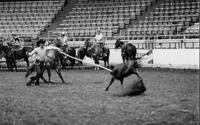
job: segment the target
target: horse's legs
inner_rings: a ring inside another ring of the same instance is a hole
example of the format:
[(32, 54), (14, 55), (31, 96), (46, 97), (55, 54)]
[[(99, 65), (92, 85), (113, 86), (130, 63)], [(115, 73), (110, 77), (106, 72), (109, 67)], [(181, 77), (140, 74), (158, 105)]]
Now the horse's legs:
[(35, 68), (35, 64), (32, 64), (31, 66), (27, 68), (27, 73), (26, 71), (25, 78), (26, 78), (33, 72)]
[(10, 61), (9, 63), (8, 59), (6, 59), (7, 70), (9, 71), (10, 69)]
[(74, 59), (70, 59), (71, 65), (71, 69), (73, 69), (73, 67), (75, 64), (75, 60)]
[(46, 67), (48, 76), (48, 82), (51, 83), (52, 83), (51, 78), (51, 68), (49, 62), (47, 65), (46, 63)]
[(125, 79), (120, 79), (121, 86), (121, 90), (123, 94), (123, 80)]
[(107, 60), (106, 59), (102, 59), (104, 60), (104, 67), (106, 67), (106, 64)]
[(65, 58), (61, 58), (60, 61), (63, 69), (67, 68), (64, 66), (66, 65), (65, 62)]
[(42, 70), (41, 68), (42, 72), (40, 78), (42, 79), (44, 83), (48, 83), (48, 82), (44, 77), (43, 75), (45, 70), (45, 65), (43, 68), (42, 66)]
[(116, 78), (112, 77), (110, 82), (108, 86), (106, 87), (105, 91), (108, 91), (109, 87), (111, 86), (115, 79)]
[(66, 83), (65, 82), (62, 76), (61, 72), (61, 68), (56, 68), (56, 71), (62, 82), (62, 83)]
[(17, 67), (16, 60), (13, 60), (13, 64), (16, 72), (17, 72)]
[(107, 61), (108, 68), (109, 66), (109, 58), (108, 56), (106, 61)]
[(10, 67), (10, 71), (13, 71), (13, 61), (11, 59), (9, 63)]
[(126, 58), (123, 56), (122, 57), (123, 63), (125, 63)]
[[(95, 64), (99, 64), (99, 60), (98, 57), (94, 57), (93, 60), (94, 58)], [(100, 68), (95, 66), (95, 70), (100, 70), (98, 69)]]
[(24, 59), (26, 62), (28, 67), (29, 67), (29, 63), (28, 58), (24, 58)]

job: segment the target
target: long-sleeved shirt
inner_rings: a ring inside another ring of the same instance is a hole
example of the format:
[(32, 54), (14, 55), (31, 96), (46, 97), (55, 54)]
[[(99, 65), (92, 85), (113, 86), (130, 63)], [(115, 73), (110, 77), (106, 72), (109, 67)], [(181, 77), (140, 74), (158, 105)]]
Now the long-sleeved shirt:
[(65, 37), (60, 37), (60, 38), (62, 45), (67, 45), (67, 43), (68, 37), (64, 36)]
[(96, 42), (104, 42), (103, 37), (104, 39), (103, 34), (99, 33), (101, 34), (96, 34), (95, 39)]
[(34, 53), (35, 54), (35, 58), (41, 61), (45, 61), (46, 51), (46, 47), (40, 48), (42, 47), (38, 47), (36, 48), (31, 52), (29, 54), (31, 57)]

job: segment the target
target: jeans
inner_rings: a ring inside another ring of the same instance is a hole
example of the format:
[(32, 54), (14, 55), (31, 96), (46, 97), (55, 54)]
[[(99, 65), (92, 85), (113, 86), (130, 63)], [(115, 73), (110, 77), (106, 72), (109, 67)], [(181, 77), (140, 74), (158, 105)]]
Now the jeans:
[(35, 85), (39, 85), (39, 78), (43, 78), (43, 73), (45, 69), (44, 65), (44, 61), (36, 60), (36, 64), (35, 62), (34, 66), (37, 73), (36, 76), (33, 76), (29, 79), (31, 80), (27, 83), (28, 87), (32, 82), (36, 81), (35, 84)]

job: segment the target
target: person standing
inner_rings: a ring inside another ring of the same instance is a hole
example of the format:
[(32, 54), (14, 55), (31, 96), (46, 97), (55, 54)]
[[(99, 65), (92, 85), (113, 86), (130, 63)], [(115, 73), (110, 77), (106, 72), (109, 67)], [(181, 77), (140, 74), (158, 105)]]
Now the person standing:
[[(46, 47), (44, 46), (45, 42), (45, 41), (41, 39), (37, 42), (37, 46), (32, 52), (28, 53), (29, 56), (33, 56), (34, 54), (35, 58), (35, 63), (30, 67), (30, 71), (31, 70), (35, 68), (37, 73), (36, 76), (31, 77), (27, 84), (25, 85), (30, 86), (31, 86), (31, 83), (35, 81), (36, 81), (35, 84), (35, 85), (39, 85), (39, 78), (43, 78), (44, 66), (45, 57), (46, 53)], [(27, 74), (26, 75), (27, 77)]]

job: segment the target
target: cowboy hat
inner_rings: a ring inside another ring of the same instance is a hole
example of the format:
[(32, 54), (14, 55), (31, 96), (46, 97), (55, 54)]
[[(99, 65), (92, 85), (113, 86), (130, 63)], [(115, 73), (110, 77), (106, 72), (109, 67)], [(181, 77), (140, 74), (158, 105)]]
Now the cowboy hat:
[(43, 39), (39, 39), (41, 40), (37, 41), (36, 45), (37, 44), (38, 47), (41, 43), (44, 44), (45, 44), (45, 41)]
[(101, 31), (99, 27), (97, 30), (97, 31)]

